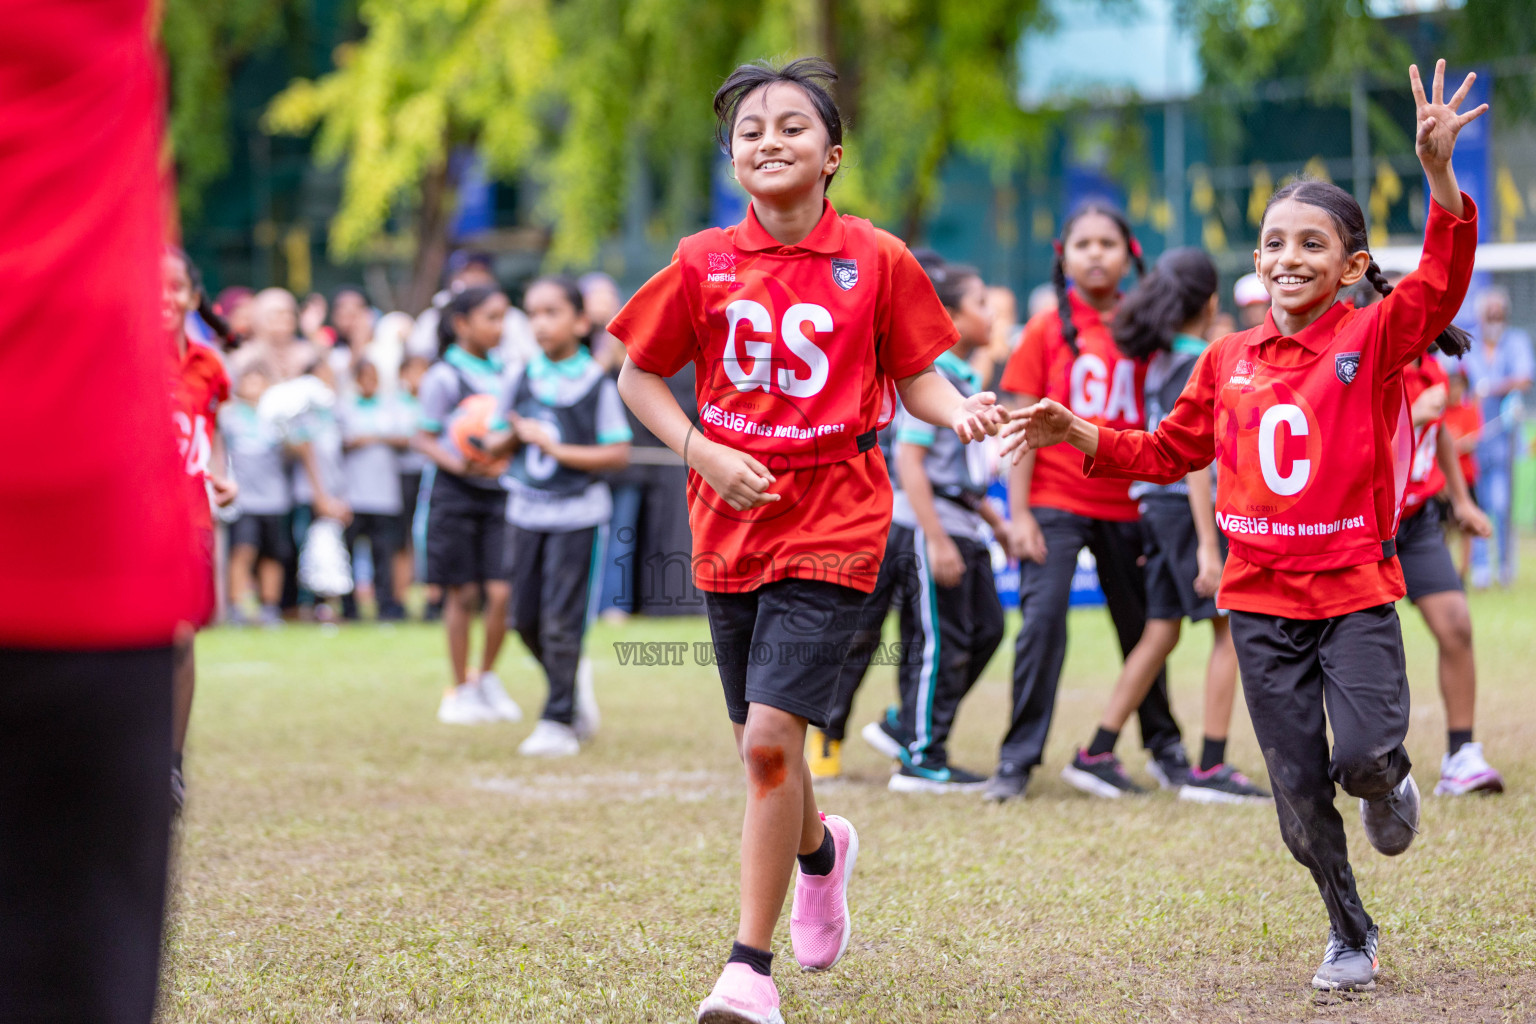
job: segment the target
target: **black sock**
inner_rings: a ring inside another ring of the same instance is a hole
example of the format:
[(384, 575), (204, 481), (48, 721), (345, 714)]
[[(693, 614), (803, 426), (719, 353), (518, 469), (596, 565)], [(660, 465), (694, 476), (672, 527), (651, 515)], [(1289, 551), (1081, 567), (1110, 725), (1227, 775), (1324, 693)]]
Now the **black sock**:
[(810, 875), (824, 876), (829, 874), (835, 865), (835, 846), (829, 829), (824, 828), (824, 836), (820, 847), (811, 854), (797, 855), (801, 872)]
[(172, 766), (174, 770), (181, 770), (183, 762), (183, 756), (181, 752), (173, 751), (172, 756)]
[(1086, 752), (1087, 756), (1095, 756), (1110, 752), (1114, 749), (1119, 735), (1118, 731), (1112, 731), (1099, 727)]
[(771, 952), (754, 948), (743, 944), (737, 941), (733, 941), (730, 955), (727, 963), (742, 963), (748, 965), (757, 973), (764, 976), (771, 976), (771, 963), (774, 956)]
[(1470, 729), (1464, 730), (1449, 730), (1448, 735), (1448, 750), (1451, 755), (1455, 755), (1464, 745), (1472, 742), (1474, 732)]
[(1207, 772), (1224, 762), (1225, 756), (1226, 738), (1217, 739), (1206, 735), (1203, 739), (1202, 753), (1199, 768), (1200, 772)]

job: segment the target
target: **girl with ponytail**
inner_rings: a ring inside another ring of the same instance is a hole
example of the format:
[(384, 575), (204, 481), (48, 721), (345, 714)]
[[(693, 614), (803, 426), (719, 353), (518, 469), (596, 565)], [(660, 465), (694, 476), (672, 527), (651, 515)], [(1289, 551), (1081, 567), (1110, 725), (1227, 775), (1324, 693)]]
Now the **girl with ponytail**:
[[(1069, 596), (1079, 554), (1085, 546), (1092, 552), (1123, 655), (1130, 655), (1146, 625), (1145, 587), (1141, 565), (1142, 541), (1138, 510), (1125, 481), (1083, 479), (1080, 460), (1069, 452), (1049, 449), (1027, 455), (1012, 467), (1009, 478), (1010, 547), (1020, 559), (1021, 626), (1016, 645), (1013, 716), (1001, 745), (998, 770), (986, 790), (989, 800), (1005, 800), (1023, 795), (1029, 773), (1041, 763), (1066, 647)], [(1103, 201), (1091, 201), (1075, 209), (1064, 223), (1051, 270), (1058, 308), (1031, 318), (1003, 372), (1001, 386), (1025, 406), (1045, 397), (1060, 401), (1097, 424), (1128, 430), (1144, 426), (1141, 396), (1151, 345), (1135, 353), (1121, 349), (1110, 329), (1127, 271), (1143, 274), (1141, 250), (1123, 213)], [(1171, 788), (1182, 784), (1189, 769), (1178, 726), (1170, 711), (1165, 680), (1160, 669), (1139, 710), (1142, 742), (1152, 755), (1152, 771)]]
[[(1241, 803), (1270, 796), (1225, 761), (1225, 747), (1237, 677), (1237, 665), (1226, 615), (1218, 610), (1214, 600), (1226, 554), (1213, 513), (1211, 476), (1208, 470), (1194, 470), (1181, 480), (1161, 486), (1137, 481), (1130, 492), (1138, 502), (1145, 536), (1147, 627), (1126, 662), (1090, 746), (1080, 749), (1062, 775), (1066, 782), (1091, 795), (1110, 798), (1145, 792), (1128, 778), (1113, 750), (1120, 731), (1179, 641), (1183, 619), (1212, 622), (1214, 641), (1206, 676), (1203, 750), (1200, 762), (1179, 790), (1179, 798), (1204, 803)], [(1120, 306), (1111, 330), (1125, 354), (1150, 360), (1143, 393), (1147, 428), (1153, 431), (1178, 400), (1207, 344), (1204, 337), (1218, 309), (1218, 274), (1208, 255), (1197, 247), (1168, 250)]]
[(239, 489), (225, 474), (226, 460), (221, 436), (215, 428), (219, 406), (230, 398), (230, 380), (216, 351), (189, 338), (185, 325), (192, 310), (203, 310), (210, 327), (225, 336), (229, 328), (211, 311), (199, 271), (182, 250), (167, 244), (162, 255), (161, 317), (168, 344), (168, 359), (171, 370), (172, 415), (180, 464), (185, 474), (192, 529), (189, 546), (197, 574), (197, 602), (190, 628), (177, 633), (173, 647), (173, 711), (171, 789), (174, 808), (179, 812), (185, 795), (181, 759), (196, 682), (192, 630), (211, 623), (216, 609), (213, 523), (209, 497), (221, 507), (233, 504)]
[[(1399, 520), (1409, 476), (1413, 431), (1402, 374), (1433, 345), (1454, 354), (1465, 344), (1450, 322), (1466, 296), (1477, 247), (1476, 208), (1459, 189), (1451, 160), (1458, 131), (1488, 108), (1458, 112), (1476, 76), (1444, 101), (1442, 60), (1427, 99), (1415, 67), (1409, 72), (1417, 109), (1416, 148), (1432, 197), (1419, 267), (1391, 289), (1368, 251), (1363, 215), (1351, 196), (1328, 183), (1302, 180), (1279, 189), (1265, 210), (1253, 263), (1273, 302), (1264, 324), (1221, 339), (1198, 358), (1191, 381), (1154, 432), (1105, 429), (1049, 398), (1015, 415), (1004, 450), (1069, 443), (1085, 455), (1087, 475), (1171, 484), (1220, 460), (1216, 518), (1230, 544), (1217, 603), (1228, 610), (1252, 725), (1269, 768), (1284, 842), (1315, 879), (1331, 922), (1327, 946), (1311, 984), (1320, 989), (1373, 989), (1379, 933), (1359, 898), (1334, 786), (1357, 798), (1365, 838), (1382, 855), (1401, 855), (1420, 831), (1420, 797), (1405, 747), (1410, 701), (1396, 602), (1408, 593), (1399, 559)], [(1385, 298), (1358, 310), (1339, 296), (1365, 279)]]

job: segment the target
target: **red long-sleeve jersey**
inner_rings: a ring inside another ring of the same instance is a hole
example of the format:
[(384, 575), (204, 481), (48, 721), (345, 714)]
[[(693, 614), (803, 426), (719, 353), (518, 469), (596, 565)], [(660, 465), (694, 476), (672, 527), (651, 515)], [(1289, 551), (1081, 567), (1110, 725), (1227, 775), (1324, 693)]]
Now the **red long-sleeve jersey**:
[[(1263, 326), (1221, 339), (1201, 356), (1189, 384), (1155, 433), (1099, 427), (1098, 455), (1085, 461), (1086, 474), (1169, 483), (1209, 464), (1220, 454), (1225, 462), (1237, 460), (1232, 437), (1218, 439), (1216, 425), (1218, 391), (1230, 381), (1218, 380), (1219, 366), (1232, 365), (1235, 346), (1255, 352), (1258, 359), (1275, 366), (1299, 366), (1327, 348), (1347, 347), (1372, 354), (1358, 365), (1370, 366), (1375, 420), (1368, 457), (1374, 461), (1372, 500), (1377, 524), (1395, 524), (1401, 491), (1394, 467), (1396, 433), (1403, 413), (1402, 369), (1425, 351), (1456, 314), (1469, 285), (1477, 242), (1475, 205), (1464, 195), (1464, 217), (1458, 218), (1432, 202), (1420, 264), (1382, 301), (1357, 312), (1340, 303), (1294, 336), (1283, 336), (1269, 316)], [(1262, 566), (1234, 552), (1227, 560), (1218, 600), (1223, 608), (1301, 619), (1329, 618), (1400, 599), (1406, 592), (1397, 558), (1314, 571)], [(1247, 510), (1217, 508), (1219, 512), (1245, 518)], [(1321, 422), (1318, 429), (1326, 439), (1331, 425)]]

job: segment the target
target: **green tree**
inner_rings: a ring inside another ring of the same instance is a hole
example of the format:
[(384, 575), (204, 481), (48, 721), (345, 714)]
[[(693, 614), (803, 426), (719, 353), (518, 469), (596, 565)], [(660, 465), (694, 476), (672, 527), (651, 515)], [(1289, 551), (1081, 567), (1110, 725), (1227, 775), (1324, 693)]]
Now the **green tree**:
[(940, 162), (956, 149), (1006, 175), (1043, 136), (1042, 118), (1019, 110), (1016, 100), (1020, 35), (1040, 16), (1040, 0), (746, 0), (732, 4), (695, 0), (362, 0), (358, 12), (367, 35), (342, 53), (336, 72), (295, 82), (271, 104), (265, 122), (271, 131), (298, 133), (318, 130), (317, 157), (346, 163), (342, 206), (331, 227), (331, 251), (341, 259), (355, 254), (401, 213), (413, 222), (417, 248), (411, 298), (422, 303), (439, 271), (445, 247), (449, 154), (471, 146), (499, 179), (529, 174), (541, 187), (537, 216), (552, 229), (548, 261), (557, 266), (584, 263), (616, 225), (638, 168), (648, 168), (661, 186), (664, 229), (676, 235), (697, 226), (714, 147), (709, 97), (733, 65), (745, 60), (819, 52), (839, 68), (838, 98), (849, 119), (847, 170), (836, 186), (839, 206), (913, 231), (936, 194)]
[(296, 0), (165, 0), (161, 32), (169, 69), (170, 105), (169, 130), (178, 173), (179, 204), (185, 217), (197, 214), (204, 189), (228, 170), (231, 136), (228, 113), (230, 82), (243, 61), (279, 41), (298, 16)]

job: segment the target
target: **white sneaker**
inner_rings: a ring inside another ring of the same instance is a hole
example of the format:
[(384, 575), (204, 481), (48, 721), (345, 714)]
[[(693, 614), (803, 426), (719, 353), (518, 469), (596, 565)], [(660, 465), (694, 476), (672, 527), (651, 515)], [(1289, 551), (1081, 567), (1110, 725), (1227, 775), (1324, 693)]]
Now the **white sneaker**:
[(485, 700), (479, 687), (474, 684), (466, 683), (450, 689), (445, 692), (440, 703), (437, 716), (439, 721), (445, 724), (462, 725), (480, 725), (500, 720), (496, 712)]
[(579, 661), (576, 678), (576, 710), (573, 728), (579, 740), (585, 743), (594, 736), (601, 724), (601, 713), (595, 695), (592, 664), (589, 657), (583, 656)]
[(575, 731), (571, 726), (541, 718), (534, 730), (518, 747), (518, 751), (522, 756), (537, 757), (557, 757), (572, 756), (580, 752), (580, 742)]
[(480, 674), (478, 685), (482, 699), (495, 713), (499, 720), (516, 722), (523, 720), (523, 713), (520, 707), (506, 692), (498, 675), (491, 670)]
[(1435, 789), (1435, 795), (1449, 795), (1458, 796), (1473, 792), (1503, 793), (1504, 782), (1500, 773), (1489, 765), (1484, 758), (1482, 744), (1477, 742), (1465, 743), (1454, 755), (1443, 755), (1441, 777)]

